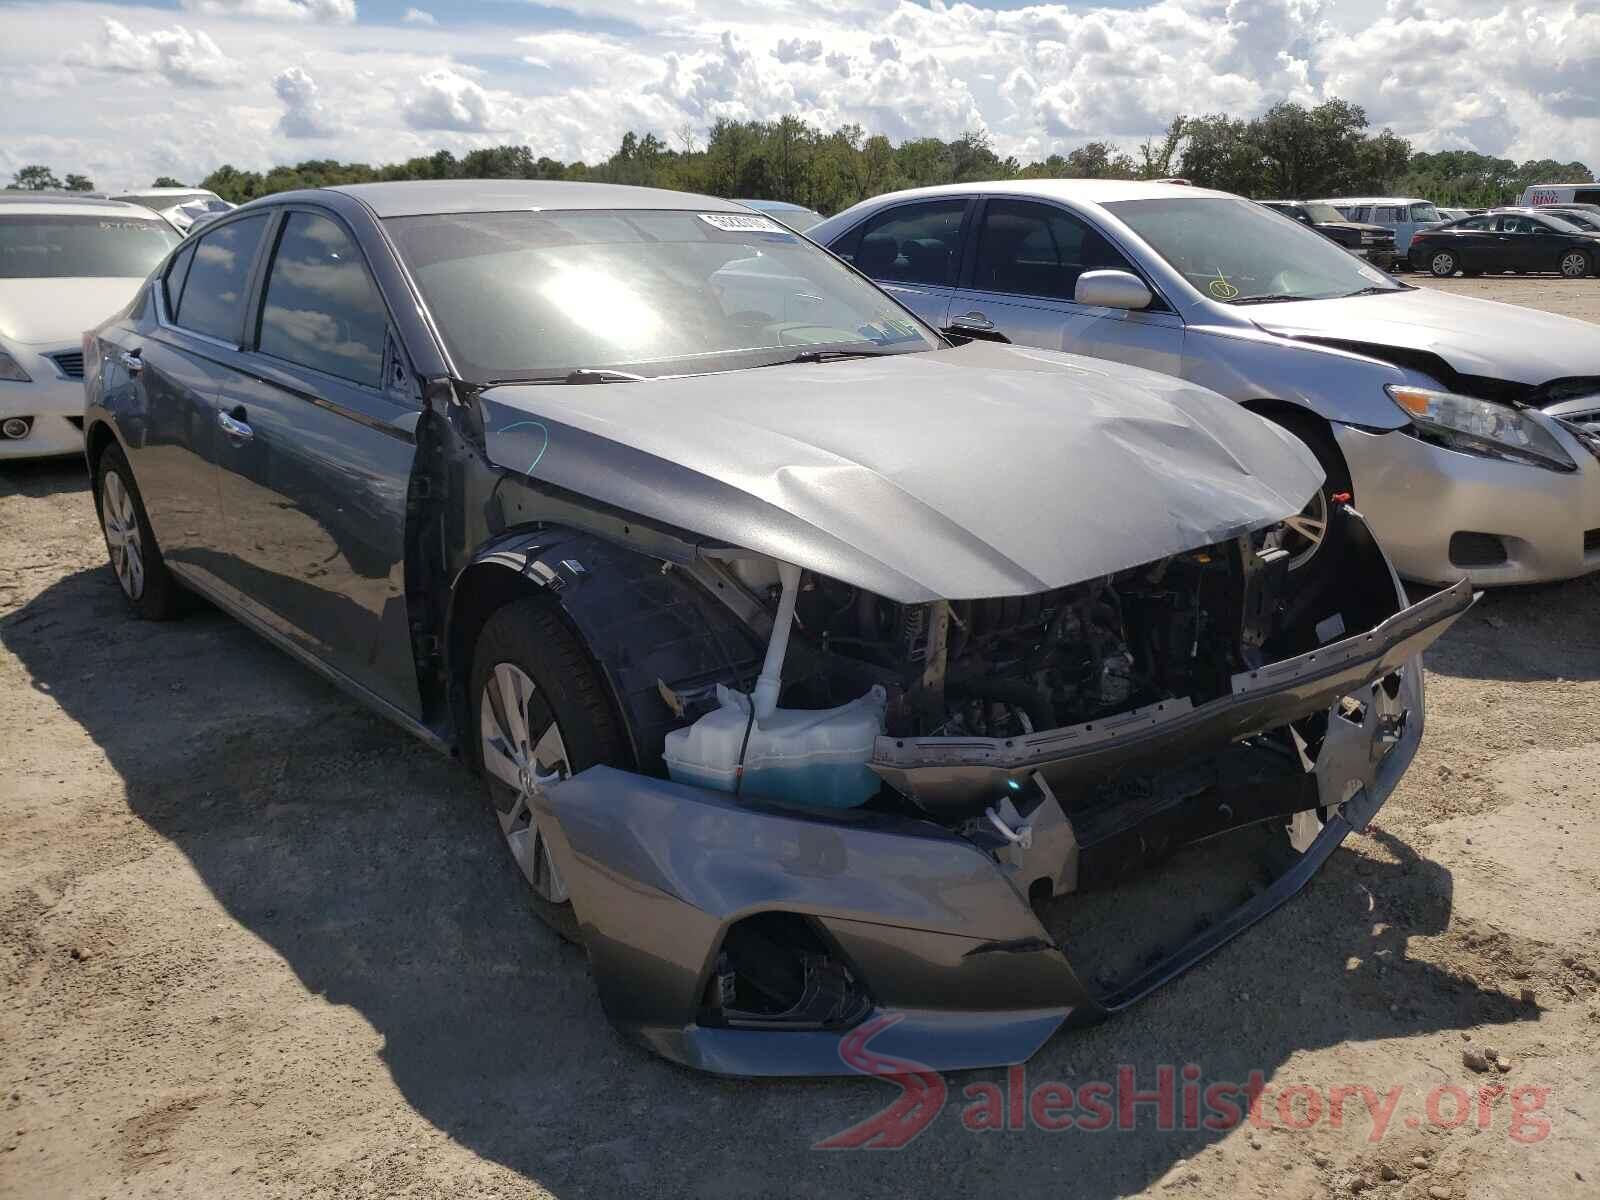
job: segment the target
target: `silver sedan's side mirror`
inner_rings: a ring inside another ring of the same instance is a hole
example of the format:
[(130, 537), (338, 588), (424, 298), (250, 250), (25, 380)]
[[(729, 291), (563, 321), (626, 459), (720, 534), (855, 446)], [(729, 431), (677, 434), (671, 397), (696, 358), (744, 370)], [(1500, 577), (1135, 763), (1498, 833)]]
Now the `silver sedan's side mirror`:
[(1120, 270), (1094, 270), (1083, 272), (1077, 279), (1074, 296), (1075, 302), (1082, 305), (1132, 310), (1141, 310), (1150, 306), (1154, 298), (1148, 286), (1131, 272)]

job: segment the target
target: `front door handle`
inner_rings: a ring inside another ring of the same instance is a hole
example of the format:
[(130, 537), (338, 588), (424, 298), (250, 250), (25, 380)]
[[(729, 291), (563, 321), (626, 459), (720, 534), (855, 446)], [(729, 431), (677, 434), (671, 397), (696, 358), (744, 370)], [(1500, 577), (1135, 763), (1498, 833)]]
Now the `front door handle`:
[(139, 374), (142, 370), (142, 359), (139, 349), (122, 351), (119, 356), (121, 365), (132, 375)]
[(993, 322), (982, 313), (976, 310), (952, 317), (949, 324), (953, 327), (988, 331), (994, 329)]
[(253, 438), (253, 429), (244, 421), (245, 411), (242, 406), (238, 406), (231, 413), (219, 412), (217, 416), (218, 423), (225, 435), (238, 444)]

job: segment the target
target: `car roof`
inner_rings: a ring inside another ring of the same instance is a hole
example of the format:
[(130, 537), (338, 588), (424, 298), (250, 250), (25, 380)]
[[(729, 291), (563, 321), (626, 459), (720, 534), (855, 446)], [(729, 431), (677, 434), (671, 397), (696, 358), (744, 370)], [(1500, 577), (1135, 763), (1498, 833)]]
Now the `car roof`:
[(0, 210), (7, 215), (26, 215), (59, 214), (66, 211), (88, 215), (113, 216), (133, 216), (154, 220), (161, 220), (156, 214), (139, 206), (112, 199), (61, 193), (41, 193), (16, 190), (0, 191)]
[(186, 195), (198, 193), (215, 195), (210, 190), (199, 186), (185, 187), (157, 187), (138, 189), (121, 189), (110, 194), (116, 197), (128, 196), (157, 197), (172, 195)]
[(748, 212), (742, 205), (728, 200), (663, 189), (585, 182), (490, 179), (401, 181), (342, 185), (329, 189), (361, 200), (380, 218), (421, 215), (498, 211), (640, 209), (727, 212)]
[(1363, 206), (1386, 205), (1391, 206), (1433, 202), (1421, 197), (1409, 197), (1380, 196), (1376, 197), (1340, 197), (1324, 198), (1310, 202)]
[(1128, 200), (1171, 198), (1191, 199), (1199, 197), (1239, 199), (1236, 194), (1186, 185), (1126, 180), (1033, 178), (949, 184), (901, 191), (873, 197), (871, 202), (912, 199), (922, 196), (935, 197), (965, 194), (1036, 196), (1093, 204), (1102, 204)]
[(736, 203), (768, 211), (807, 212), (814, 212), (815, 210), (803, 205), (795, 203), (775, 200), (761, 199), (738, 199)]

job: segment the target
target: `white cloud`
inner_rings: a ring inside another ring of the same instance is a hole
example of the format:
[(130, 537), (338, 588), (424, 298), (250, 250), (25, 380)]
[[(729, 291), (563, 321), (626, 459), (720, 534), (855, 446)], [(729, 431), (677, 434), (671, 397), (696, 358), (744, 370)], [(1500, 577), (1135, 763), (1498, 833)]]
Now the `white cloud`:
[(340, 123), (320, 98), (318, 83), (302, 68), (297, 66), (286, 69), (273, 78), (273, 90), (285, 108), (277, 123), (277, 129), (286, 137), (293, 139), (330, 138), (340, 131)]
[(436, 25), (436, 20), (432, 13), (414, 7), (406, 9), (401, 19), (403, 23), (430, 26)]
[(404, 104), (404, 119), (411, 128), (419, 130), (438, 130), (464, 132), (487, 132), (504, 127), (509, 115), (485, 89), (472, 80), (451, 70), (441, 69), (422, 76), (418, 81), (418, 90)]
[(118, 20), (106, 18), (102, 21), (100, 42), (82, 44), (66, 56), (68, 64), (122, 74), (159, 76), (170, 82), (216, 88), (227, 83), (237, 74), (239, 64), (228, 57), (206, 32), (192, 32), (183, 26), (138, 35)]
[(181, 0), (181, 5), (186, 11), (208, 16), (232, 16), (273, 20), (350, 23), (355, 21), (357, 12), (356, 0)]
[(897, 138), (986, 130), (1001, 153), (1037, 158), (1101, 138), (1131, 149), (1181, 112), (1255, 115), (1282, 98), (1309, 104), (1340, 95), (1423, 148), (1468, 147), (1513, 158), (1600, 159), (1600, 0), (1114, 0), (1045, 0), (1010, 9), (920, 0), (550, 0), (535, 19), (516, 4), (491, 7), (488, 21), (427, 25), (417, 16), (358, 22), (354, 0), (180, 0), (186, 14), (174, 29), (103, 0), (74, 0), (69, 22), (50, 0), (14, 0), (4, 8), (7, 38), (0, 50), (0, 178), (28, 160), (92, 174), (101, 183), (145, 183), (160, 172), (197, 179), (223, 161), (255, 169), (308, 157), (305, 138), (317, 138), (316, 155), (382, 163), (447, 148), (456, 154), (509, 140), (560, 159), (604, 159), (628, 129), (672, 140), (686, 126), (700, 137), (716, 119), (769, 119), (791, 112), (826, 129), (850, 123)]

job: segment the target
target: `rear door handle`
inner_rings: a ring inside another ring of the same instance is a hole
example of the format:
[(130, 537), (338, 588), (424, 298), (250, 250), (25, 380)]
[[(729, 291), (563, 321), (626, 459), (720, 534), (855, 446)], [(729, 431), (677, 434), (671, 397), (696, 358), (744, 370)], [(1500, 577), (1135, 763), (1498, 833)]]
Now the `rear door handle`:
[(131, 375), (140, 373), (142, 369), (142, 361), (141, 354), (138, 349), (122, 351), (119, 356), (121, 364)]
[(237, 442), (242, 442), (253, 438), (253, 430), (243, 419), (245, 412), (242, 406), (234, 408), (233, 413), (218, 412), (217, 420), (225, 435)]

